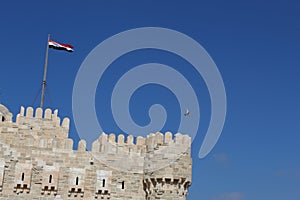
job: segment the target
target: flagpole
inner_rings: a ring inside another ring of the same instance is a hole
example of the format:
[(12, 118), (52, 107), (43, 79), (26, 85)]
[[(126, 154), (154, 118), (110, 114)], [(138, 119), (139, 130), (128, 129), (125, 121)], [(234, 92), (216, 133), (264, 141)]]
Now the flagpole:
[(44, 69), (44, 73), (42, 85), (42, 89), (41, 100), (40, 107), (43, 108), (44, 106), (45, 93), (46, 83), (47, 72), (48, 64), (48, 54), (49, 46), (50, 34), (48, 34), (47, 46), (46, 51), (45, 62)]

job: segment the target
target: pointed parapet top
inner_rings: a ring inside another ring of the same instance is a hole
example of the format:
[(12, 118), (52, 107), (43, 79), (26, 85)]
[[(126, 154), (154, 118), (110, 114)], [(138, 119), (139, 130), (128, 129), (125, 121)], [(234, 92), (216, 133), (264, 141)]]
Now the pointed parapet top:
[(70, 119), (68, 118), (64, 118), (62, 123), (62, 127), (68, 129), (69, 129), (70, 121)]
[(163, 144), (167, 145), (173, 142), (172, 137), (172, 133), (167, 131), (165, 135), (160, 132), (158, 132), (154, 134), (153, 133), (149, 134), (146, 139), (147, 150), (153, 150), (159, 147), (160, 146), (165, 145)]
[(102, 133), (99, 137), (98, 139), (100, 143), (106, 143), (108, 140), (108, 135), (106, 133), (102, 132)]
[(116, 141), (116, 137), (114, 133), (110, 133), (112, 134), (109, 134), (108, 141), (114, 144)]
[(95, 140), (92, 144), (92, 152), (100, 152), (100, 145), (99, 140)]
[(154, 141), (155, 139), (155, 134), (154, 133), (150, 133), (149, 136), (148, 134), (146, 139), (150, 141)]
[(78, 144), (78, 151), (83, 152), (87, 151), (86, 150), (86, 141), (84, 140), (80, 140)]
[(164, 142), (164, 137), (162, 133), (158, 132), (155, 134), (155, 143), (158, 145), (162, 145)]
[(53, 122), (54, 120), (55, 122), (58, 117), (58, 109), (55, 109), (52, 115)]
[(169, 144), (173, 141), (172, 137), (172, 133), (170, 132), (166, 132), (165, 135), (164, 142), (165, 144)]
[(58, 109), (55, 109), (53, 114), (55, 118), (56, 117), (58, 116)]
[(175, 136), (175, 143), (178, 144), (183, 144), (183, 135), (180, 133), (176, 133)]
[(22, 115), (18, 114), (17, 113), (16, 119), (16, 123), (19, 124), (20, 120), (20, 116)]
[(110, 141), (114, 141), (115, 143), (115, 136), (113, 137), (114, 134), (110, 134), (109, 137), (106, 133), (102, 132), (100, 136), (99, 136), (97, 140), (95, 140), (92, 144), (92, 152), (103, 152), (108, 150), (109, 148), (106, 147), (110, 147), (114, 145), (108, 145), (114, 143)]
[(191, 137), (187, 135), (183, 135), (183, 143), (184, 145), (191, 146)]
[(20, 113), (19, 114), (21, 115), (18, 115), (23, 117), (25, 113), (25, 109), (22, 105), (20, 108)]
[(118, 135), (118, 144), (124, 144), (125, 142), (124, 143), (124, 138), (125, 138), (123, 134), (119, 134), (121, 135)]
[(154, 133), (151, 133), (147, 135), (147, 139), (153, 138), (155, 135)]
[(178, 144), (182, 144), (190, 146), (191, 144), (191, 137), (187, 135), (182, 135), (181, 133), (177, 133), (176, 135), (175, 133), (175, 143)]
[(35, 118), (42, 118), (43, 116), (43, 109), (39, 107), (39, 109), (38, 107), (35, 111)]
[(131, 145), (135, 144), (133, 142), (134, 137), (131, 135), (130, 134), (127, 138), (127, 139), (126, 143)]
[(61, 121), (60, 117), (57, 117), (56, 120), (56, 126), (59, 127), (60, 125), (60, 121)]
[(155, 134), (152, 133), (148, 135), (147, 134), (146, 143), (148, 150), (153, 150), (154, 149), (155, 141)]
[(49, 108), (48, 107), (45, 111), (44, 116), (45, 119), (51, 119), (52, 117), (52, 110)]
[(26, 112), (26, 117), (31, 117), (32, 119), (34, 110), (32, 107), (27, 107)]
[(136, 140), (136, 145), (145, 145), (146, 141), (146, 139), (140, 136), (138, 136)]

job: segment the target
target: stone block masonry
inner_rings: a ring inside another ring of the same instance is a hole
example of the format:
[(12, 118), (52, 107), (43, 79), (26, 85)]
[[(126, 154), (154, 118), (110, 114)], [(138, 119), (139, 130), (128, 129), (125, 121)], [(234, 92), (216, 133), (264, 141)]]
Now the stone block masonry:
[(125, 200), (123, 199), (143, 200), (162, 199), (167, 200), (186, 199), (188, 192), (188, 188), (191, 184), (192, 160), (190, 155), (191, 145), (191, 140), (189, 136), (178, 133), (174, 135), (170, 132), (150, 134), (145, 138), (129, 136), (102, 133), (97, 140), (93, 142), (91, 151), (86, 151), (86, 142), (82, 139), (77, 146), (77, 151), (73, 147), (73, 140), (68, 138), (70, 121), (67, 117), (61, 121), (58, 115), (58, 110), (45, 109), (47, 110), (20, 107), (20, 112), (16, 117), (16, 122), (12, 121), (12, 115), (6, 107), (0, 104), (0, 200), (5, 199), (51, 200), (58, 199), (64, 200), (75, 199), (85, 200), (98, 199)]

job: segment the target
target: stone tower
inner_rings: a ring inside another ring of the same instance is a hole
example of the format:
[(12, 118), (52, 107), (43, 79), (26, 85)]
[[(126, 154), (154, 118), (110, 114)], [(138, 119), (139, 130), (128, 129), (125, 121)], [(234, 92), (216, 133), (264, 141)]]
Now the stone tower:
[(73, 147), (73, 140), (68, 137), (70, 119), (64, 118), (61, 123), (57, 110), (53, 111), (49, 109), (43, 110), (39, 107), (35, 110), (31, 107), (25, 108), (21, 107), (20, 112), (16, 117), (16, 121), (12, 122), (12, 115), (6, 107), (0, 104), (0, 199), (43, 199), (47, 200), (56, 199), (104, 199), (119, 200), (129, 199), (142, 200), (163, 199), (167, 200), (186, 199), (188, 188), (191, 184), (191, 178), (192, 162), (190, 154), (191, 140), (189, 136), (178, 133), (173, 136), (171, 132), (150, 134), (146, 138), (120, 135), (102, 133), (97, 140), (93, 142), (91, 151), (86, 151), (86, 142), (82, 139), (78, 144), (76, 151)]

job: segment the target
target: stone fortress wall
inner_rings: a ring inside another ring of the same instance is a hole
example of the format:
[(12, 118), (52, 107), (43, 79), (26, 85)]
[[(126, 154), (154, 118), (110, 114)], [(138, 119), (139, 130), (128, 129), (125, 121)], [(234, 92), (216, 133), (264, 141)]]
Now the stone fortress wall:
[(53, 111), (49, 109), (43, 111), (40, 107), (35, 110), (31, 107), (25, 108), (21, 107), (20, 112), (16, 117), (16, 121), (12, 122), (12, 115), (6, 107), (0, 104), (0, 199), (43, 199), (47, 200), (56, 199), (106, 199), (119, 200), (129, 199), (142, 200), (163, 199), (167, 200), (180, 199), (186, 199), (191, 181), (192, 162), (190, 154), (191, 146), (191, 137), (177, 133), (173, 136), (171, 132), (150, 134), (146, 138), (120, 135), (102, 133), (98, 139), (93, 142), (91, 151), (86, 151), (86, 141), (80, 140), (75, 151), (73, 147), (73, 140), (68, 138), (70, 119), (64, 118), (61, 123), (57, 110)]

